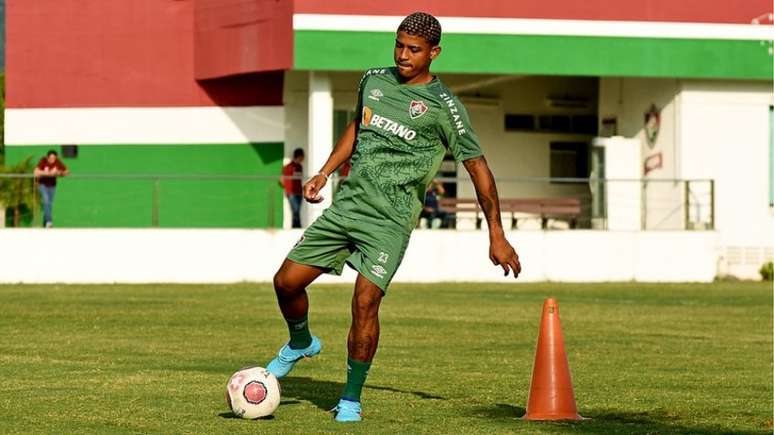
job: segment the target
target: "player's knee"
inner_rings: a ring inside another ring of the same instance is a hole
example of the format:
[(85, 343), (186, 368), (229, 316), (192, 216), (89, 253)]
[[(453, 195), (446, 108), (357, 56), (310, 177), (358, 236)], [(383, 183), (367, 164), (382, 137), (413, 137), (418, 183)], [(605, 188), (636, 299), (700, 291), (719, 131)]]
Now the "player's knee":
[(381, 299), (381, 295), (370, 293), (360, 293), (355, 296), (353, 305), (354, 309), (359, 315), (366, 316), (374, 316), (378, 313), (378, 309)]
[(273, 282), (275, 291), (278, 296), (282, 297), (291, 296), (299, 291), (293, 284), (286, 274), (281, 271), (274, 275)]

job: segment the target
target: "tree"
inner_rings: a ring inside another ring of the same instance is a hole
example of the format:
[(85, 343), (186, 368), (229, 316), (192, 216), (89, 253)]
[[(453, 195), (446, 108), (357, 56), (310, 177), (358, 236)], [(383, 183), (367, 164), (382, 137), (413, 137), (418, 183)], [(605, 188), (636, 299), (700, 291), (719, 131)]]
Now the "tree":
[[(0, 177), (0, 203), (4, 207), (13, 210), (13, 226), (17, 227), (20, 225), (23, 209), (34, 210), (34, 204), (36, 203), (37, 197), (34, 178), (30, 176), (17, 176), (15, 177)], [(31, 174), (33, 170), (32, 155), (24, 160), (11, 167), (6, 167), (0, 166), (0, 175), (4, 174)]]

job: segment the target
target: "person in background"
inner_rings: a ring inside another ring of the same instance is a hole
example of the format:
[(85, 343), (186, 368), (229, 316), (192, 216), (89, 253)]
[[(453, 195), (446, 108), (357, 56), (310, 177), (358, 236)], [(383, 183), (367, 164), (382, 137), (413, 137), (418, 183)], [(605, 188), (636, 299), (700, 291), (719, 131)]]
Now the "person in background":
[(338, 171), (340, 177), (348, 177), (352, 167), (351, 160), (352, 159), (348, 159), (341, 165)]
[(352, 165), (349, 159), (342, 164), (336, 172), (338, 174), (338, 178), (335, 179), (335, 183), (333, 186), (333, 194), (335, 199), (339, 189), (349, 175)]
[(301, 228), (300, 213), (301, 204), (303, 199), (302, 192), (302, 182), (303, 168), (302, 164), (305, 156), (303, 149), (295, 148), (291, 162), (284, 166), (282, 170), (282, 182), (286, 196), (290, 205), (292, 216), (292, 228)]
[[(427, 220), (427, 229), (442, 227), (445, 227), (448, 213), (440, 208), (440, 198), (446, 193), (442, 183), (435, 178), (428, 187), (426, 191), (425, 202), (420, 216)], [(433, 225), (437, 218), (438, 226)]]
[(37, 181), (44, 212), (43, 222), (44, 228), (51, 228), (53, 225), (52, 211), (57, 181), (57, 177), (65, 176), (69, 174), (69, 170), (58, 158), (57, 152), (53, 150), (49, 150), (45, 157), (41, 158), (34, 170), (34, 175)]

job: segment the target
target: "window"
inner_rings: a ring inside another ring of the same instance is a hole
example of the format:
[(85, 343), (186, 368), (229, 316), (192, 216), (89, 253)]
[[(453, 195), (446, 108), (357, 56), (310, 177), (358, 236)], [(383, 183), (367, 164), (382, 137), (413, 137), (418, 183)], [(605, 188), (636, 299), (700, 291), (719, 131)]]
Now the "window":
[(597, 116), (593, 115), (577, 115), (572, 117), (572, 129), (574, 133), (582, 134), (597, 135), (598, 131), (598, 120)]
[(539, 118), (539, 130), (549, 132), (569, 133), (572, 131), (571, 126), (571, 120), (570, 116), (564, 115), (541, 115)]
[(586, 178), (589, 174), (589, 144), (584, 142), (550, 142), (550, 177), (555, 178)]
[(61, 146), (62, 156), (64, 158), (77, 158), (78, 154), (78, 146), (76, 145), (63, 145)]
[(530, 132), (591, 135), (597, 135), (598, 129), (598, 119), (596, 115), (578, 115), (556, 114), (505, 114), (504, 123), (506, 131), (525, 132)]
[(505, 114), (505, 131), (533, 131), (535, 128), (535, 121), (533, 115), (525, 114)]

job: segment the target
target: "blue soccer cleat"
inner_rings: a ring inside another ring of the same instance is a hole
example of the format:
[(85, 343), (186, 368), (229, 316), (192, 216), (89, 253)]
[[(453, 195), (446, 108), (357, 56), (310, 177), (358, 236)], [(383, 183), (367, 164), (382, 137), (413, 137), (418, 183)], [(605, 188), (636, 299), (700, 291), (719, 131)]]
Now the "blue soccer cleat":
[(358, 422), (362, 420), (361, 402), (356, 402), (344, 399), (340, 399), (338, 405), (331, 411), (335, 412), (335, 420), (338, 422)]
[(322, 348), (322, 343), (316, 336), (312, 336), (312, 342), (308, 347), (300, 349), (292, 349), (287, 343), (280, 349), (277, 355), (265, 368), (278, 379), (285, 377), (292, 369), (296, 362), (304, 358), (309, 358), (319, 354)]

